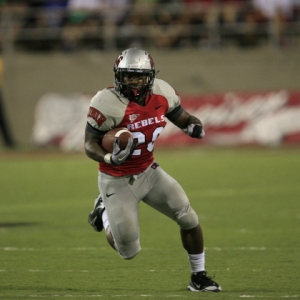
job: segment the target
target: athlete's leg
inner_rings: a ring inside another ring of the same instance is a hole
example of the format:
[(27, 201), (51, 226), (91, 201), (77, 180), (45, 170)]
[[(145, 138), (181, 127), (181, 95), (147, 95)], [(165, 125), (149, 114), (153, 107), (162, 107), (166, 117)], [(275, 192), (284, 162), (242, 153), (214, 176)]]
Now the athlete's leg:
[(189, 230), (180, 229), (181, 237), (182, 242), (183, 246), (187, 252), (187, 253), (192, 254), (196, 254), (203, 253), (204, 249), (204, 242), (202, 230), (199, 224), (196, 227)]
[(159, 167), (158, 169), (147, 171), (148, 178), (152, 185), (153, 185), (151, 190), (143, 200), (146, 203), (162, 213), (176, 221), (180, 228), (182, 245), (187, 252), (192, 272), (203, 271), (205, 259), (203, 237), (202, 231), (196, 214), (191, 207), (187, 196), (178, 182)]
[[(151, 168), (146, 171), (146, 175), (151, 186), (151, 189), (143, 199), (145, 203), (174, 220), (179, 225), (181, 229), (189, 231), (197, 227), (199, 223), (198, 221), (198, 217), (195, 212), (190, 205), (189, 199), (184, 191), (177, 181), (165, 172), (160, 166), (155, 169)], [(192, 237), (195, 235), (188, 234), (188, 236)]]
[(105, 232), (107, 241), (112, 248), (117, 251), (114, 245), (114, 240), (111, 232), (109, 223), (106, 208), (101, 216), (103, 225)]
[[(99, 176), (99, 185), (103, 198), (106, 214), (103, 212), (103, 219), (108, 243), (125, 259), (131, 259), (137, 255), (141, 248), (140, 249), (138, 214), (138, 204), (139, 202), (128, 186), (128, 178), (126, 177), (117, 178), (101, 173)], [(105, 225), (106, 221), (105, 218), (107, 215), (107, 225)]]

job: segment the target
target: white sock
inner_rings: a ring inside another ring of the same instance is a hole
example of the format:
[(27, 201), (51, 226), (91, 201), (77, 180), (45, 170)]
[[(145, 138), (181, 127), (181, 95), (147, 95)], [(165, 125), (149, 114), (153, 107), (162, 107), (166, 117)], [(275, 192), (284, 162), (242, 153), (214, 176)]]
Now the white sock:
[(106, 209), (105, 209), (102, 215), (102, 220), (105, 231), (106, 231), (107, 227), (109, 226), (109, 222), (107, 214)]
[(201, 271), (205, 271), (205, 252), (204, 252), (200, 254), (188, 254), (188, 259), (190, 264), (191, 272), (192, 273), (196, 273)]

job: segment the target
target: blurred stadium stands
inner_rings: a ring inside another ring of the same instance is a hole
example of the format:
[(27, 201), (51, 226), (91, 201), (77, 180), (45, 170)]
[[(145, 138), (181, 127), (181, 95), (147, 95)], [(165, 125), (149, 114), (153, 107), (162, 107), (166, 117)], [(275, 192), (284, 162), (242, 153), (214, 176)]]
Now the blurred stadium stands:
[(26, 1), (16, 0), (0, 1), (1, 17), (1, 37), (3, 50), (12, 51), (13, 49), (35, 51), (49, 51), (53, 50), (72, 51), (83, 49), (92, 49), (103, 50), (120, 49), (136, 46), (147, 48), (152, 47), (162, 49), (180, 49), (188, 47), (194, 47), (204, 49), (214, 49), (229, 46), (244, 47), (254, 47), (268, 43), (280, 47), (286, 47), (297, 44), (300, 33), (300, 0), (294, 0), (193, 0), (158, 1), (102, 0), (30, 0)]

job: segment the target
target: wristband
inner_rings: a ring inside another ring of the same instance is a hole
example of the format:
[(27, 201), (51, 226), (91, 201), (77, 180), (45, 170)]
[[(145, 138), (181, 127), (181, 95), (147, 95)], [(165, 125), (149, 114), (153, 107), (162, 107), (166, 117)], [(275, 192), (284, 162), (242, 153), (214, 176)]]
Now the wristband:
[(112, 154), (111, 153), (107, 153), (104, 157), (104, 162), (109, 163), (107, 164), (112, 164), (111, 159)]

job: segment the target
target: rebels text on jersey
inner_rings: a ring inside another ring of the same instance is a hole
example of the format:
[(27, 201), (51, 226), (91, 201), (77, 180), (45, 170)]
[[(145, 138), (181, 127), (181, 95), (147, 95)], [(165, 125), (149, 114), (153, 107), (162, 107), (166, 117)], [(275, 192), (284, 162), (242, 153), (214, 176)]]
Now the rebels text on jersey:
[(99, 130), (104, 131), (117, 127), (126, 127), (138, 141), (138, 143), (130, 159), (129, 159), (119, 166), (115, 166), (105, 163), (99, 163), (99, 171), (115, 176), (125, 176), (142, 173), (154, 160), (153, 155), (154, 143), (166, 125), (165, 116), (175, 108), (180, 105), (180, 98), (172, 87), (165, 82), (161, 80), (156, 79), (154, 84), (152, 96), (147, 99), (145, 106), (141, 106), (134, 102), (128, 100), (115, 93), (114, 89), (106, 89), (100, 92), (92, 99), (90, 109), (88, 116), (88, 123), (93, 127)]

